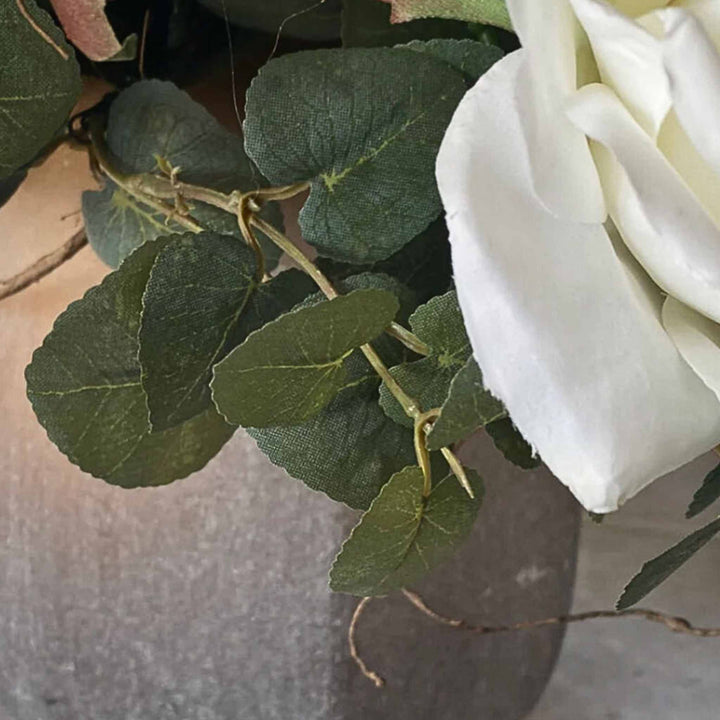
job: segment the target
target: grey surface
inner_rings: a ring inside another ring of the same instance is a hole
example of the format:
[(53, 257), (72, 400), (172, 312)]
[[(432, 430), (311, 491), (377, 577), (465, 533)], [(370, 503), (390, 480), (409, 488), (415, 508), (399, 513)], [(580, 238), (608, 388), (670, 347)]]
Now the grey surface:
[[(386, 690), (376, 690), (357, 670), (347, 654), (346, 631), (356, 600), (328, 593), (325, 573), (355, 514), (285, 478), (258, 453), (250, 439), (240, 432), (205, 472), (168, 488), (121, 491), (78, 473), (73, 493), (54, 493), (52, 474), (39, 479), (31, 467), (3, 479), (7, 502), (0, 510), (0, 645), (0, 700), (4, 717), (14, 720), (144, 719), (197, 718), (204, 720), (316, 720), (487, 718), (515, 720), (534, 703), (552, 668), (562, 632), (554, 628), (518, 635), (477, 639), (430, 622), (402, 599), (373, 600), (361, 624), (357, 638), (368, 663), (388, 678)], [(491, 446), (481, 455), (489, 481), (489, 499), (473, 538), (457, 560), (419, 588), (429, 602), (447, 613), (489, 622), (562, 612), (568, 603), (573, 572), (577, 514), (565, 491), (544, 473), (510, 478)]]
[[(720, 716), (720, 639), (701, 639), (676, 635), (655, 624), (637, 620), (601, 620), (570, 626), (558, 666), (546, 694), (528, 720), (717, 720)], [(611, 609), (627, 580), (638, 570), (642, 563), (660, 553), (694, 529), (712, 520), (720, 509), (710, 510), (692, 521), (684, 520), (684, 511), (705, 474), (718, 463), (717, 456), (710, 453), (682, 470), (659, 480), (601, 525), (583, 521), (574, 610)], [(641, 605), (685, 617), (700, 626), (720, 626), (720, 542), (714, 541), (644, 601)]]

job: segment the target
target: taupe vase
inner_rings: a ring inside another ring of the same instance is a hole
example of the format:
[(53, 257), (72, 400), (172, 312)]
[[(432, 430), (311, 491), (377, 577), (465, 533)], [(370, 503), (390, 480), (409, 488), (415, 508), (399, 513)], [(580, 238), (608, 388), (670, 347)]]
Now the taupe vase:
[[(388, 680), (385, 689), (377, 690), (358, 670), (348, 654), (346, 632), (357, 600), (328, 592), (325, 578), (334, 554), (357, 516), (272, 467), (241, 431), (212, 464), (198, 475), (164, 488), (125, 492), (83, 475), (52, 452), (52, 461), (64, 477), (62, 482), (28, 463), (22, 485), (9, 485), (12, 508), (6, 504), (0, 518), (3, 533), (0, 629), (0, 717), (15, 720), (514, 720), (524, 716), (544, 690), (564, 636), (559, 627), (482, 638), (433, 623), (399, 596), (370, 602), (360, 622), (356, 640), (367, 663)], [(463, 454), (487, 479), (487, 500), (472, 538), (455, 559), (416, 588), (431, 605), (444, 613), (477, 622), (502, 623), (556, 615), (568, 611), (573, 587), (579, 513), (567, 491), (544, 470), (524, 474), (505, 463), (487, 440), (479, 436), (464, 445)]]

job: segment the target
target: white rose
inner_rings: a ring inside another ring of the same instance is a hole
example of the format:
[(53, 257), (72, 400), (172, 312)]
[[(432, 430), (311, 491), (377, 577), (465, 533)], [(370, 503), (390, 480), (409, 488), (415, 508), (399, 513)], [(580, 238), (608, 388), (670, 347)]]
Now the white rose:
[(607, 513), (657, 478), (720, 444), (720, 277), (720, 0), (507, 0), (523, 48), (495, 65), (463, 99), (449, 128), (438, 159), (437, 173), (450, 231), (458, 295), (475, 354), (488, 386), (506, 405), (519, 430), (587, 509)]

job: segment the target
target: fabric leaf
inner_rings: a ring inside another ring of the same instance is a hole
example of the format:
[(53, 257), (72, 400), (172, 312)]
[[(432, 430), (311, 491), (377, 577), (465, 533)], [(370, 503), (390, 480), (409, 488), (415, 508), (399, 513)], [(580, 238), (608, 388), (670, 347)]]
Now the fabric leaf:
[(5, 179), (34, 158), (43, 147), (52, 141), (67, 120), (81, 90), (80, 71), (72, 50), (67, 44), (62, 34), (45, 11), (38, 8), (34, 0), (7, 1), (0, 3), (0, 118), (0, 180)]
[(383, 488), (380, 494), (355, 528), (337, 557), (330, 573), (330, 586), (332, 590), (360, 596), (383, 595), (418, 581), (429, 571), (453, 554), (469, 535), (480, 507), (483, 492), (481, 479), (474, 471), (468, 471), (467, 475), (475, 494), (475, 499), (471, 499), (454, 476), (450, 474), (435, 484), (428, 498), (423, 497), (424, 475), (419, 467), (410, 466), (395, 474)]
[(224, 360), (215, 367), (212, 388), (213, 398), (218, 408), (230, 422), (248, 427), (263, 427), (298, 424), (316, 415), (345, 387), (346, 377), (345, 361), (354, 350), (376, 338), (394, 319), (399, 308), (395, 295), (382, 290), (358, 290), (312, 307), (303, 308), (282, 316), (252, 334)]
[(232, 435), (234, 429), (212, 408), (169, 430), (151, 434), (138, 357), (138, 344), (143, 292), (158, 253), (171, 238), (147, 244), (130, 256), (120, 269), (112, 273), (59, 316), (42, 346), (36, 350), (26, 372), (28, 395), (37, 416), (52, 441), (80, 468), (113, 484), (129, 487), (161, 485), (183, 477), (203, 467)]
[(324, 256), (352, 263), (370, 263), (389, 257), (422, 231), (441, 211), (434, 175), (435, 160), (441, 139), (455, 107), (466, 90), (463, 75), (432, 55), (401, 49), (377, 48), (354, 48), (342, 50), (317, 50), (282, 56), (264, 66), (248, 90), (245, 129), (247, 153), (274, 184), (312, 181), (311, 193), (299, 215), (304, 238)]

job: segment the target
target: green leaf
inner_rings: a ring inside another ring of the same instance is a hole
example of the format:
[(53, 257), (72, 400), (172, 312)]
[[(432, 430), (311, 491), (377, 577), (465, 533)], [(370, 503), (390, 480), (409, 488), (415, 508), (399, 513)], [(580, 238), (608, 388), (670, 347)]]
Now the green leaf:
[(489, 423), (485, 428), (498, 450), (502, 452), (506, 459), (521, 469), (530, 470), (539, 467), (542, 463), (541, 458), (534, 453), (532, 448), (525, 440), (509, 418), (502, 418)]
[[(347, 385), (326, 408), (307, 422), (289, 427), (249, 428), (249, 433), (272, 462), (282, 467), (293, 477), (304, 482), (307, 486), (351, 507), (366, 510), (390, 476), (415, 461), (412, 432), (390, 420), (378, 406), (378, 377), (360, 351), (356, 350), (346, 361)], [(346, 279), (337, 285), (345, 292), (371, 288), (382, 289), (394, 293), (400, 304), (399, 320), (403, 321), (412, 306), (412, 295), (397, 281), (385, 275), (364, 273)], [(390, 337), (380, 336), (372, 345), (387, 364), (401, 361), (405, 353), (404, 347)], [(308, 307), (327, 301), (319, 295), (312, 295), (298, 307)]]
[(385, 260), (369, 265), (359, 266), (319, 257), (317, 263), (323, 272), (335, 282), (364, 271), (385, 274), (395, 278), (414, 292), (416, 297), (416, 304), (426, 302), (431, 298), (447, 291), (451, 283), (452, 272), (447, 229), (444, 220), (440, 219), (435, 221), (424, 231), (393, 255)]
[(423, 19), (400, 24), (390, 24), (391, 6), (377, 0), (343, 0), (342, 23), (342, 39), (344, 47), (368, 47), (391, 46), (415, 40), (429, 40), (433, 38), (467, 38), (472, 35), (467, 24), (459, 21), (432, 19)]
[(385, 486), (345, 543), (330, 572), (330, 586), (333, 591), (362, 596), (383, 595), (418, 581), (427, 573), (454, 553), (469, 535), (480, 507), (483, 492), (481, 479), (472, 471), (466, 472), (477, 498), (471, 500), (454, 475), (449, 475), (434, 485), (428, 499), (423, 498), (423, 473), (419, 467), (411, 466), (395, 474)]
[(464, 75), (468, 87), (473, 86), (481, 76), (503, 57), (504, 53), (497, 47), (468, 39), (459, 40), (449, 39), (434, 39), (427, 42), (413, 41), (403, 46), (404, 48), (418, 52), (429, 54), (442, 60)]
[(512, 23), (504, 0), (464, 0), (460, 2), (447, 2), (447, 0), (390, 0), (392, 7), (392, 22), (401, 23), (418, 19), (432, 17), (462, 20), (467, 22), (494, 25), (512, 31)]
[(220, 411), (230, 422), (247, 427), (266, 427), (301, 423), (319, 413), (346, 384), (345, 360), (354, 349), (375, 339), (392, 322), (399, 308), (398, 301), (391, 293), (380, 290), (360, 290), (318, 305), (293, 311), (268, 324), (252, 334), (224, 360), (215, 367), (212, 385), (213, 398)]
[(447, 398), (442, 406), (442, 411), (427, 438), (427, 447), (431, 450), (439, 450), (444, 447), (449, 447), (468, 436), (475, 430), (506, 416), (506, 412), (502, 404), (485, 389), (481, 371), (474, 359), (470, 357), (451, 382)]
[[(391, 368), (391, 373), (407, 393), (418, 401), (423, 411), (442, 406), (448, 394), (452, 380), (465, 364), (470, 354), (470, 346), (458, 305), (455, 290), (436, 297), (417, 309), (408, 322), (416, 336), (430, 347), (432, 353), (420, 360)], [(408, 418), (388, 389), (383, 385), (380, 391), (380, 404), (388, 416), (396, 422), (412, 427), (412, 420)]]
[(324, 256), (353, 263), (370, 263), (389, 257), (422, 231), (442, 211), (434, 175), (435, 159), (447, 125), (466, 88), (462, 74), (432, 56), (401, 49), (355, 48), (346, 50), (318, 50), (277, 57), (261, 69), (247, 93), (245, 131), (247, 152), (273, 184), (312, 181), (311, 193), (299, 216), (303, 237)]
[(139, 358), (143, 369), (142, 384), (147, 395), (152, 430), (163, 430), (185, 421), (212, 406), (209, 384), (213, 366), (252, 332), (291, 308), (315, 287), (306, 275), (296, 270), (281, 274), (270, 282), (261, 284), (256, 281), (256, 265), (254, 253), (239, 239), (202, 232), (198, 235), (187, 234), (168, 244), (158, 254), (144, 293)]
[(634, 577), (625, 589), (616, 606), (618, 610), (624, 610), (636, 604), (682, 566), (720, 532), (720, 517), (709, 524), (693, 533), (671, 548), (656, 558), (644, 564), (639, 574)]
[[(130, 173), (148, 173), (157, 169), (158, 156), (180, 170), (180, 180), (227, 192), (237, 189), (247, 191), (267, 184), (245, 154), (242, 140), (223, 128), (208, 111), (171, 83), (152, 80), (139, 82), (124, 90), (111, 105), (107, 131), (107, 143), (122, 171)], [(103, 190), (83, 192), (83, 213), (90, 243), (98, 255), (112, 267), (117, 267), (130, 252), (147, 240), (175, 233), (184, 233), (186, 229), (136, 200), (108, 180)], [(192, 216), (208, 230), (241, 237), (234, 215), (199, 202), (188, 202)], [(280, 254), (274, 245), (259, 234), (269, 267), (274, 267)], [(275, 203), (269, 203), (262, 216), (276, 226), (281, 226), (282, 217)]]
[(32, 160), (39, 151), (53, 139), (67, 120), (81, 90), (80, 73), (73, 51), (47, 13), (38, 8), (34, 0), (23, 0), (22, 4), (10, 0), (0, 3), (0, 111), (0, 180), (9, 177), (18, 169)]
[(41, 347), (36, 350), (26, 372), (28, 395), (38, 418), (50, 438), (69, 459), (86, 471), (113, 484), (129, 487), (161, 485), (186, 476), (204, 466), (231, 436), (234, 429), (212, 408), (169, 430), (151, 435), (145, 397), (142, 389), (137, 337), (140, 326), (143, 293), (157, 255), (168, 240), (148, 243), (130, 256), (123, 265), (61, 314)]
[(717, 501), (720, 497), (720, 464), (705, 477), (703, 484), (695, 494), (691, 503), (686, 513), (686, 518), (690, 519), (698, 515)]

